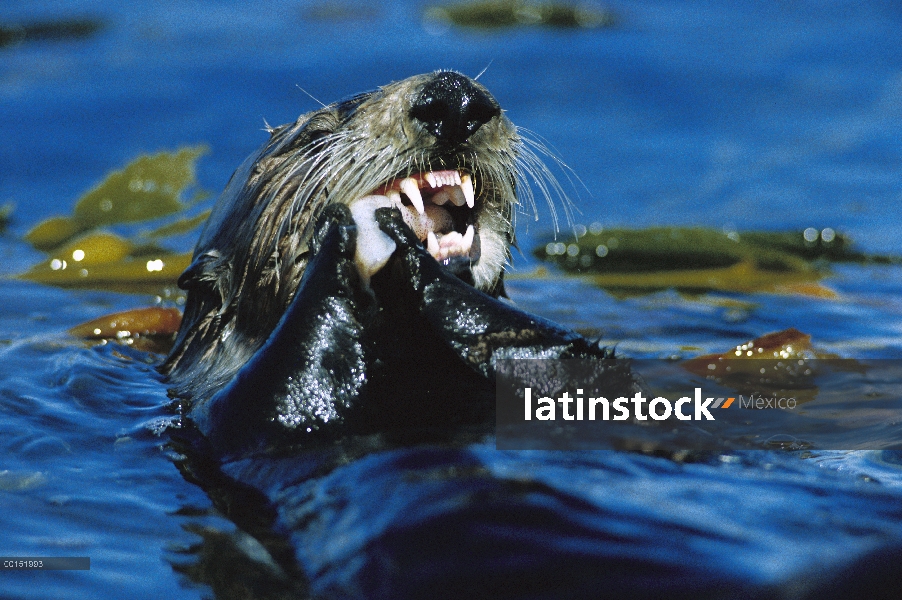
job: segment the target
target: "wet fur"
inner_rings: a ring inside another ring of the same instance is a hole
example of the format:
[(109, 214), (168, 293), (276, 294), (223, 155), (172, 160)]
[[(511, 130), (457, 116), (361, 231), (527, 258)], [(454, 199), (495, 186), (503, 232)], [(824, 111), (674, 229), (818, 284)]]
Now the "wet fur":
[[(519, 202), (535, 206), (525, 179), (535, 180), (546, 197), (559, 188), (527, 141), (503, 114), (485, 87), (466, 80), (495, 106), (496, 114), (462, 142), (443, 143), (410, 113), (421, 91), (444, 76), (437, 73), (413, 77), (301, 116), (296, 123), (272, 129), (270, 140), (235, 172), (198, 241), (193, 262), (178, 283), (189, 292), (183, 322), (174, 348), (162, 368), (204, 435), (224, 440), (256, 428), (242, 443), (253, 445), (311, 430), (376, 430), (412, 419), (401, 407), (413, 408), (424, 395), (447, 407), (422, 418), (424, 427), (467, 413), (467, 420), (490, 421), (492, 405), (492, 352), (518, 357), (609, 356), (573, 333), (493, 299), (503, 292), (503, 271), (513, 240), (513, 216)], [(470, 268), (471, 286), (444, 272), (403, 224), (381, 209), (380, 227), (399, 244), (395, 257), (372, 281), (372, 290), (357, 278), (352, 263), (357, 231), (345, 207), (390, 180), (427, 170), (457, 169), (474, 175), (476, 185), (475, 215), (482, 255)], [(429, 285), (410, 280), (429, 274)]]
[[(206, 396), (223, 385), (259, 348), (272, 331), (293, 296), (310, 257), (309, 242), (314, 219), (329, 202), (347, 204), (375, 189), (387, 179), (419, 171), (459, 167), (474, 173), (478, 183), (479, 226), (482, 258), (472, 271), (477, 289), (498, 290), (513, 238), (513, 216), (518, 177), (550, 182), (542, 189), (556, 186), (515, 126), (502, 115), (479, 129), (464, 145), (451, 151), (435, 147), (435, 139), (407, 115), (413, 99), (432, 74), (410, 78), (301, 116), (297, 122), (272, 129), (270, 140), (244, 163), (232, 177), (197, 246), (193, 263), (178, 283), (190, 292), (182, 328), (174, 349), (164, 367), (177, 383), (180, 396)], [(532, 203), (528, 185), (519, 188), (527, 191), (526, 202)]]

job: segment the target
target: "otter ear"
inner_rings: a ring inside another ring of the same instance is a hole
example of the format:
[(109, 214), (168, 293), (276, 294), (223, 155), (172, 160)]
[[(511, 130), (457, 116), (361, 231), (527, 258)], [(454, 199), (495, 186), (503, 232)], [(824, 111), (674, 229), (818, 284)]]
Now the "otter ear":
[(212, 250), (195, 257), (190, 265), (180, 276), (177, 281), (178, 287), (185, 290), (194, 290), (200, 288), (206, 288), (211, 289), (216, 286), (211, 282), (214, 282), (220, 278), (224, 261), (218, 250)]

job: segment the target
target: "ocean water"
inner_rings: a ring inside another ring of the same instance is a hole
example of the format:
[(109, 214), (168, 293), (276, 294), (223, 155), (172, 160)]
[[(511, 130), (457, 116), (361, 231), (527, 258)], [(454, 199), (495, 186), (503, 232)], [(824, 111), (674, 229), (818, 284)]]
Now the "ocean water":
[[(325, 473), (311, 467), (323, 458), (273, 463), (266, 472), (239, 462), (225, 471), (233, 480), (265, 487), (279, 499), (278, 528), (262, 517), (230, 513), (222, 503), (237, 492), (193, 481), (166, 430), (176, 417), (155, 366), (161, 357), (119, 345), (89, 346), (66, 335), (67, 328), (102, 314), (157, 303), (154, 296), (57, 289), (5, 277), (0, 286), (0, 556), (91, 556), (91, 571), (0, 572), (0, 598), (60, 598), (419, 597), (423, 593), (507, 597), (846, 597), (889, 589), (902, 546), (902, 459), (892, 450), (726, 453), (690, 463), (634, 452), (498, 452), (489, 440), (452, 448), (419, 447), (378, 452), (348, 449), (354, 459)], [(265, 140), (264, 123), (279, 124), (330, 101), (417, 73), (448, 67), (481, 78), (515, 123), (542, 137), (570, 169), (557, 171), (575, 207), (572, 222), (609, 226), (700, 225), (729, 230), (835, 228), (869, 252), (898, 254), (902, 207), (902, 8), (895, 2), (611, 2), (619, 23), (614, 29), (469, 31), (423, 22), (424, 3), (397, 0), (383, 3), (340, 3), (342, 18), (322, 18), (322, 3), (154, 2), (22, 2), (0, 6), (0, 24), (67, 18), (96, 18), (104, 26), (92, 36), (0, 47), (0, 203), (15, 202), (12, 222), (0, 239), (4, 275), (22, 272), (42, 257), (20, 238), (42, 218), (68, 211), (79, 194), (139, 154), (202, 143), (211, 147), (199, 164), (200, 186), (217, 193), (243, 159)], [(835, 266), (823, 283), (838, 294), (830, 299), (768, 294), (710, 294), (689, 298), (673, 291), (623, 298), (555, 273), (538, 278), (529, 250), (555, 228), (549, 208), (541, 204), (518, 215), (519, 244), (507, 290), (520, 307), (603, 339), (633, 358), (689, 357), (728, 349), (764, 333), (794, 327), (810, 335), (817, 350), (850, 359), (902, 359), (902, 268), (890, 265)], [(558, 234), (565, 240), (573, 225), (561, 217)]]

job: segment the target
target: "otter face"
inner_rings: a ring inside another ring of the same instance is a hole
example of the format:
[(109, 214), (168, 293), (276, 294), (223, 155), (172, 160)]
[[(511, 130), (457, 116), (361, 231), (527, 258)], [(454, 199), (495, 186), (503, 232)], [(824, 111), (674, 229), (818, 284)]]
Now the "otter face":
[(532, 148), (547, 153), (542, 146), (520, 135), (489, 92), (476, 81), (455, 72), (446, 71), (412, 77), (305, 114), (294, 123), (270, 129), (271, 139), (236, 171), (210, 217), (195, 250), (194, 261), (178, 282), (189, 292), (182, 329), (165, 367), (175, 378), (193, 380), (202, 395), (222, 386), (265, 342), (292, 301), (312, 255), (313, 226), (328, 205), (348, 205), (357, 228), (355, 263), (364, 287), (385, 264), (397, 246), (377, 225), (374, 215), (379, 208), (396, 207), (420, 244), (447, 270), (474, 287), (496, 297), (503, 293), (503, 272), (514, 238), (513, 217), (520, 189), (526, 202), (535, 206), (524, 177), (529, 176), (545, 194), (560, 189)]
[[(516, 202), (515, 187), (518, 149), (523, 146), (516, 130), (487, 90), (476, 82), (452, 71), (409, 78), (304, 116), (294, 126), (277, 129), (259, 162), (266, 163), (272, 189), (268, 201), (284, 204), (289, 214), (298, 215), (289, 231), (308, 241), (311, 224), (325, 205), (337, 202), (352, 206), (364, 200), (354, 213), (359, 225), (370, 231), (376, 228), (363, 223), (374, 207), (398, 206), (407, 223), (431, 254), (453, 271), (469, 275), (478, 289), (492, 290), (500, 280), (513, 237), (512, 209)], [(384, 264), (386, 249), (378, 239), (363, 239), (357, 261), (365, 279)]]
[[(432, 256), (454, 272), (471, 275), (471, 282), (480, 289), (491, 290), (500, 279), (513, 235), (511, 215), (515, 201), (515, 180), (516, 148), (521, 144), (516, 129), (504, 115), (494, 98), (479, 84), (457, 73), (441, 72), (434, 75), (421, 76), (388, 86), (353, 108), (339, 146), (347, 146), (352, 154), (360, 139), (372, 140), (379, 149), (374, 153), (373, 170), (350, 195), (352, 208), (360, 203), (367, 208), (353, 211), (359, 226), (372, 211), (369, 207), (394, 206), (400, 209), (404, 219)], [(358, 243), (358, 265), (365, 278), (381, 267), (387, 257), (365, 236)], [(360, 190), (367, 190), (362, 199), (355, 198)], [(339, 160), (354, 161), (346, 153)], [(363, 230), (376, 231), (374, 226)]]

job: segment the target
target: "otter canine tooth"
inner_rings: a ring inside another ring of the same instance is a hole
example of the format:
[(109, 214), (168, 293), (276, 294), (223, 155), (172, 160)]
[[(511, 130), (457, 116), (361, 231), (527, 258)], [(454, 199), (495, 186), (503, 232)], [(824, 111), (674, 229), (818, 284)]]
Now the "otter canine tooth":
[(475, 196), (473, 183), (471, 178), (468, 174), (461, 177), (460, 186), (465, 197), (467, 206), (471, 209), (475, 207)]
[(463, 252), (469, 252), (472, 246), (475, 234), (475, 230), (473, 224), (468, 225), (467, 229), (463, 237), (461, 244)]
[(421, 215), (425, 213), (424, 203), (416, 181), (414, 178), (406, 178), (400, 182), (400, 188), (403, 193), (407, 195), (413, 205)]
[(433, 231), (427, 231), (427, 249), (433, 257), (438, 258), (440, 251), (439, 243), (436, 236)]
[(454, 185), (461, 185), (462, 181), (461, 175), (460, 175), (459, 171), (453, 171)]

